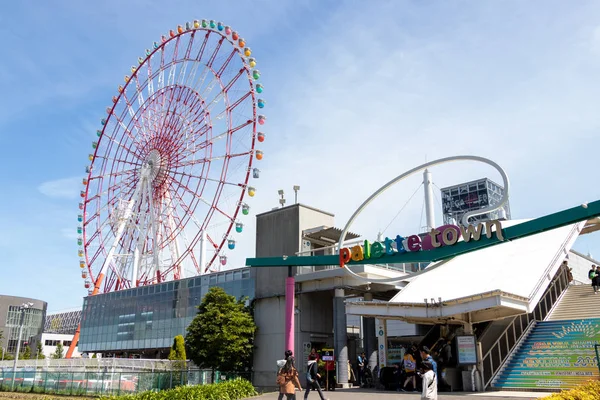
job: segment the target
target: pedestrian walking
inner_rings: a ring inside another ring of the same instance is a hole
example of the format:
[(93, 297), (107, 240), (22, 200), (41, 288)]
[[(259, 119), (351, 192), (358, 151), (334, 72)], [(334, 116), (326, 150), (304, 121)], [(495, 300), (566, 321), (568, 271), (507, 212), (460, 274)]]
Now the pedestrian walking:
[(417, 392), (416, 379), (416, 361), (414, 355), (415, 348), (411, 346), (411, 349), (404, 355), (403, 362), (404, 369), (406, 377), (404, 384), (400, 390), (404, 392), (408, 383), (411, 382), (412, 386), (414, 392)]
[(438, 400), (437, 389), (437, 380), (436, 375), (433, 370), (433, 364), (428, 360), (422, 361), (422, 368), (424, 373), (422, 377), (422, 389), (421, 400)]
[(588, 277), (591, 281), (592, 282), (591, 284), (596, 295), (598, 292), (598, 280), (596, 279), (598, 274), (598, 270), (597, 270), (595, 265), (592, 265), (591, 269), (588, 273)]
[(303, 399), (308, 399), (309, 394), (311, 390), (316, 390), (319, 395), (321, 400), (329, 400), (324, 398), (318, 379), (321, 377), (318, 371), (318, 367), (315, 355), (310, 354), (308, 361), (306, 379), (307, 377), (306, 386), (306, 391)]
[(366, 355), (364, 352), (358, 356), (357, 361), (358, 382), (358, 386), (361, 387), (363, 383), (364, 379), (366, 359)]
[(276, 383), (279, 385), (280, 391), (279, 395), (278, 400), (283, 400), (284, 395), (286, 396), (286, 400), (296, 400), (295, 392), (297, 387), (302, 392), (302, 388), (298, 378), (298, 373), (294, 365), (294, 360), (292, 355), (287, 357), (285, 365), (278, 371)]

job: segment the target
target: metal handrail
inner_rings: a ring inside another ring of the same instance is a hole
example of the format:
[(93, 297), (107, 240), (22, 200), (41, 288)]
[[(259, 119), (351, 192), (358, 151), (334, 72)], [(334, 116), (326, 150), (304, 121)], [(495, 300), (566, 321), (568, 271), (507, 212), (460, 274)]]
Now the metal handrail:
[[(537, 314), (539, 314), (539, 320), (543, 321), (552, 310), (554, 305), (560, 300), (562, 296), (557, 296), (553, 302), (552, 298), (552, 294), (558, 286), (561, 294), (568, 288), (567, 270), (561, 267), (560, 268), (555, 278), (551, 280), (544, 294), (536, 306), (532, 313), (519, 315), (507, 326), (494, 343), (482, 358), (482, 376), (485, 382), (484, 387), (488, 387), (506, 363), (512, 353), (527, 335), (530, 330), (537, 321)], [(486, 360), (489, 360), (490, 374), (489, 378), (485, 380), (485, 366)], [(497, 353), (499, 362), (496, 368), (494, 366), (494, 352)], [(523, 318), (527, 318), (527, 326), (523, 329)], [(502, 345), (506, 344), (506, 353), (503, 357)], [(510, 334), (511, 329), (513, 342), (512, 347), (509, 342)], [(517, 336), (517, 323), (520, 323), (520, 332)], [(550, 307), (547, 306), (548, 301), (552, 303)]]
[[(531, 330), (536, 325), (538, 321), (532, 319), (522, 333), (519, 339), (515, 341), (514, 346), (508, 352), (505, 358), (500, 364), (496, 370), (485, 383), (484, 387), (488, 387), (494, 379), (499, 371), (501, 371), (510, 359), (510, 355), (514, 349), (517, 349), (524, 339), (525, 340)], [(493, 346), (483, 358), (485, 360), (490, 353), (494, 346)], [(493, 370), (493, 361), (490, 356), (490, 365)], [(500, 346), (498, 351), (500, 354)], [(501, 336), (499, 339), (503, 338)]]
[[(542, 279), (540, 279), (535, 287), (530, 294), (529, 298), (533, 298), (540, 289), (544, 282), (545, 278), (551, 270), (554, 265), (560, 261), (561, 257), (564, 259), (565, 255), (562, 250), (557, 253), (549, 264), (549, 265), (544, 272)], [(580, 230), (579, 224), (576, 224), (571, 230), (567, 238), (563, 242), (560, 249), (564, 249), (568, 243), (572, 240), (573, 236), (578, 235)], [(558, 267), (561, 268), (561, 266)]]

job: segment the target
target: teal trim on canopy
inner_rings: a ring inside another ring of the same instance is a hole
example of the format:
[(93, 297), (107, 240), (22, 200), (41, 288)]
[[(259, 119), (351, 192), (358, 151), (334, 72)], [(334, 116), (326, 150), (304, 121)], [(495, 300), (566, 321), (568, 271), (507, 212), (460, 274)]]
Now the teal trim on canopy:
[[(505, 241), (511, 241), (600, 216), (600, 200), (591, 203), (582, 205), (534, 219), (526, 222), (502, 229)], [(384, 264), (430, 262), (439, 261), (502, 243), (494, 234), (491, 238), (483, 236), (479, 241), (459, 242), (451, 246), (444, 246), (434, 250), (402, 253), (396, 253), (392, 255), (387, 255), (377, 259), (370, 259), (347, 263), (350, 266), (364, 264)], [(324, 255), (322, 256), (295, 256), (252, 258), (246, 258), (246, 265), (253, 267), (313, 266), (339, 265), (339, 255)]]

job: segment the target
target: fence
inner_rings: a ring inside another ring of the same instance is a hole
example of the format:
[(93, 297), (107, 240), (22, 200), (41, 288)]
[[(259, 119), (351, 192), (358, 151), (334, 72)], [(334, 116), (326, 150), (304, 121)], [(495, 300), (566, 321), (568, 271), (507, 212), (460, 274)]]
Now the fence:
[[(128, 394), (147, 391), (161, 391), (183, 385), (199, 385), (212, 383), (210, 370), (195, 370), (143, 372), (113, 372), (109, 371), (79, 372), (21, 370), (16, 372), (13, 384), (13, 370), (0, 370), (0, 391), (9, 391), (72, 395), (113, 395)], [(251, 373), (226, 373), (216, 371), (214, 383), (240, 377), (251, 380)]]
[[(174, 364), (176, 361), (165, 360), (161, 359), (139, 359), (117, 358), (88, 358), (56, 359), (47, 358), (43, 359), (18, 360), (17, 365), (17, 369), (43, 369), (49, 371), (55, 371), (62, 370), (72, 372), (101, 371), (107, 368), (113, 371), (153, 371), (160, 370), (167, 371), (177, 369)], [(13, 360), (0, 361), (0, 369), (12, 369), (14, 364)]]

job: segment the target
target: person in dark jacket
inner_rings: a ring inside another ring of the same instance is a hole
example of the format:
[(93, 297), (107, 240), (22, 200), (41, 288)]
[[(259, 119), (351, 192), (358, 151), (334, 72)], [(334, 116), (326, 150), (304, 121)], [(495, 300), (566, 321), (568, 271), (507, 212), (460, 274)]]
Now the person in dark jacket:
[(318, 381), (321, 375), (318, 372), (318, 367), (315, 355), (310, 354), (307, 369), (306, 393), (305, 391), (304, 399), (308, 399), (309, 394), (311, 390), (317, 390), (321, 400), (329, 400), (325, 399)]
[(588, 273), (588, 277), (591, 281), (592, 282), (591, 284), (595, 293), (599, 292), (598, 291), (597, 281), (596, 278), (597, 272), (595, 267), (597, 266), (593, 265), (592, 265), (591, 269)]

